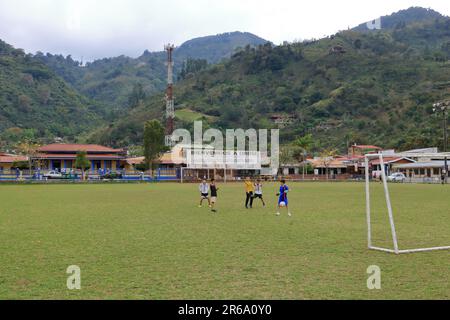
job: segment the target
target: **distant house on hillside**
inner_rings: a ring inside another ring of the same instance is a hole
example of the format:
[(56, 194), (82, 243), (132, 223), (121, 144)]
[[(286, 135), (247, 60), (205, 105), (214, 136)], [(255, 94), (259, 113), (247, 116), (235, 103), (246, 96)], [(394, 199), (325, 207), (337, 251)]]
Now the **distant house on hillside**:
[(331, 47), (329, 51), (330, 54), (342, 54), (346, 53), (346, 51), (344, 47), (340, 45), (336, 45), (336, 46)]
[(271, 121), (275, 123), (278, 127), (283, 128), (291, 124), (295, 121), (295, 116), (291, 115), (279, 114), (275, 114), (270, 117)]

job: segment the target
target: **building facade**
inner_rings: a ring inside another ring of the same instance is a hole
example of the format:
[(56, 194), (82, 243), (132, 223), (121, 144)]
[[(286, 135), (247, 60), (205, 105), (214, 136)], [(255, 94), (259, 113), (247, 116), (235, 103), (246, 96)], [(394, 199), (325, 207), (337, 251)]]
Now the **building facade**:
[(50, 144), (42, 147), (38, 149), (38, 154), (32, 158), (33, 160), (38, 163), (40, 168), (44, 170), (55, 170), (61, 172), (67, 171), (75, 169), (75, 162), (78, 152), (86, 152), (86, 156), (90, 163), (91, 164), (90, 171), (95, 172), (100, 170), (109, 171), (116, 171), (124, 168), (126, 161), (126, 151), (122, 149), (115, 149), (98, 145), (72, 144)]
[(24, 156), (12, 155), (13, 154), (0, 153), (0, 173), (1, 173), (12, 170), (13, 169), (15, 164), (22, 162), (26, 162), (28, 161), (28, 157)]

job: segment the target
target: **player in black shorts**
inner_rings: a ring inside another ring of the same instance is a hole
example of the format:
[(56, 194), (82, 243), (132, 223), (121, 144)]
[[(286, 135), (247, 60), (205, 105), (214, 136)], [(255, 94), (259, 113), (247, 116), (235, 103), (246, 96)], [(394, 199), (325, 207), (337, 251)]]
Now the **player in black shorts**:
[(216, 208), (215, 210), (215, 205), (217, 201), (217, 192), (219, 189), (216, 185), (215, 183), (215, 179), (211, 179), (210, 187), (211, 195), (210, 201), (211, 203), (211, 211), (213, 212), (217, 212)]

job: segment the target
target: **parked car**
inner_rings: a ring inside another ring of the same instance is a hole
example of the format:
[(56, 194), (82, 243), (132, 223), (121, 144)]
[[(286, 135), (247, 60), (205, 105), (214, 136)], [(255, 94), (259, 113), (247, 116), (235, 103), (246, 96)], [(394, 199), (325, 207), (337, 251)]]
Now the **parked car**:
[(63, 177), (63, 176), (60, 172), (52, 170), (53, 171), (50, 171), (44, 174), (43, 177), (47, 179), (62, 179)]
[(104, 174), (99, 177), (103, 180), (107, 180), (122, 179), (122, 177), (123, 177), (121, 173), (114, 172), (111, 172)]
[(406, 178), (406, 176), (402, 173), (394, 173), (387, 177), (388, 182), (405, 182)]

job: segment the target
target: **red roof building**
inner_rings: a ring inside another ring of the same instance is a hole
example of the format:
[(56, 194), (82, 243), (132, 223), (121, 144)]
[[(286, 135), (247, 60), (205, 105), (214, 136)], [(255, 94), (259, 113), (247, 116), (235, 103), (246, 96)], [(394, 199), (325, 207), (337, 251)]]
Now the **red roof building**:
[(95, 171), (100, 169), (107, 170), (115, 170), (123, 167), (126, 157), (126, 151), (122, 149), (116, 149), (98, 145), (80, 144), (52, 144), (38, 148), (38, 154), (33, 158), (40, 161), (41, 168), (51, 170), (62, 170), (75, 169), (74, 166), (75, 160), (78, 152), (83, 151), (87, 153), (87, 158), (91, 163), (91, 171)]
[(14, 155), (4, 153), (0, 153), (0, 173), (4, 170), (10, 170), (14, 165), (16, 163), (28, 161), (28, 157), (24, 156)]

